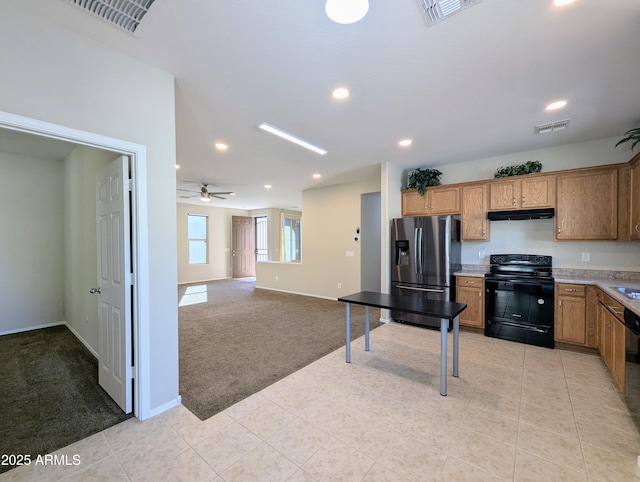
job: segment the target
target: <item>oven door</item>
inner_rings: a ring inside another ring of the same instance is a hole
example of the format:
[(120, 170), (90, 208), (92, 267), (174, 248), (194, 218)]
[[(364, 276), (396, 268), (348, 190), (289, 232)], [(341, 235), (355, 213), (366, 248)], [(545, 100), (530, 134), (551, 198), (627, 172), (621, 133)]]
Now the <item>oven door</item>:
[(486, 295), (485, 300), (485, 335), (530, 344), (552, 348), (554, 347), (554, 286), (553, 281), (546, 280), (520, 279), (515, 278), (507, 279), (499, 279), (488, 277), (485, 280)]

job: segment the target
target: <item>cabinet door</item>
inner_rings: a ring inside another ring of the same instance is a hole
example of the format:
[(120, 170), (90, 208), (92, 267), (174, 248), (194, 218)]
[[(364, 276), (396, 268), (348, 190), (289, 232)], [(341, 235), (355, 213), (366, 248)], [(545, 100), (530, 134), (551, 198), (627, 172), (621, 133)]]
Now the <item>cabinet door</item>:
[(422, 196), (415, 190), (407, 190), (402, 192), (402, 216), (411, 216), (426, 215), (426, 210), (427, 200)]
[(557, 341), (573, 343), (582, 345), (586, 345), (586, 314), (585, 299), (580, 297), (557, 295), (555, 333)]
[(466, 277), (457, 277), (457, 283), (456, 300), (460, 303), (467, 303), (467, 308), (460, 314), (460, 324), (462, 325), (480, 328), (484, 328), (484, 281), (482, 278)]
[(462, 206), (461, 213), (462, 239), (467, 241), (478, 240), (488, 240), (489, 233), (487, 215), (487, 184), (462, 186)]
[(587, 171), (564, 174), (559, 174), (557, 178), (557, 209), (555, 221), (556, 225), (555, 240), (617, 240), (617, 168), (602, 168)]
[(550, 207), (555, 207), (555, 176), (543, 176), (539, 177), (534, 177), (530, 179), (521, 179), (520, 200), (522, 208), (527, 209)]
[(460, 189), (458, 186), (454, 187), (441, 186), (443, 187), (436, 187), (428, 188), (427, 192), (428, 196), (428, 206), (429, 214), (435, 215), (456, 214), (460, 214)]
[(634, 240), (640, 239), (640, 157), (632, 166), (630, 173), (630, 238)]
[(507, 181), (493, 181), (489, 183), (489, 210), (514, 210), (519, 208), (520, 188), (520, 180), (509, 180)]
[(615, 382), (621, 394), (625, 394), (625, 328), (621, 321), (612, 316), (612, 339), (613, 337), (612, 350), (613, 365), (612, 374)]

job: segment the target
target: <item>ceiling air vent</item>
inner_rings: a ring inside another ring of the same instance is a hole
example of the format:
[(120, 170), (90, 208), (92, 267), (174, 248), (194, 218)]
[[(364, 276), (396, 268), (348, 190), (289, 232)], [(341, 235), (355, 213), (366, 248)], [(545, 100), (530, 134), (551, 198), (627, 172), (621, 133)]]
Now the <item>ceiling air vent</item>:
[(544, 134), (564, 130), (569, 126), (570, 119), (564, 119), (566, 120), (555, 121), (555, 122), (534, 126), (534, 130), (535, 134)]
[(136, 31), (142, 20), (155, 0), (67, 0), (71, 3), (132, 34)]
[(431, 24), (434, 24), (439, 22), (447, 17), (479, 2), (481, 0), (422, 0), (423, 7)]

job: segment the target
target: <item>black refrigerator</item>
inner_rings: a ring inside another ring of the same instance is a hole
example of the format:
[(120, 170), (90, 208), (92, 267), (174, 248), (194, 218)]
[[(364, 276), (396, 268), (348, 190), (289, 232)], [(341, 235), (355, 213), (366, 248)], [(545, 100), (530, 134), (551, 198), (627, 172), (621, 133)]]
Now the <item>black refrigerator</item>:
[[(454, 272), (461, 270), (460, 220), (453, 216), (425, 216), (421, 217), (408, 217), (393, 219), (391, 229), (391, 294), (416, 296), (434, 300), (455, 301), (455, 287)], [(391, 310), (391, 317), (396, 321), (436, 328), (440, 328), (440, 319)]]

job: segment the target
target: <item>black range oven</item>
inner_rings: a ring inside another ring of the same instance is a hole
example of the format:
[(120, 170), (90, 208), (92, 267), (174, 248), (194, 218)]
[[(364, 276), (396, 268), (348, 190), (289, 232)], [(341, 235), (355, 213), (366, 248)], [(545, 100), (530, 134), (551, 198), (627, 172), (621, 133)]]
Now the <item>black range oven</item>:
[(552, 256), (512, 254), (490, 255), (490, 270), (485, 276), (485, 335), (554, 349), (554, 282), (552, 274)]

